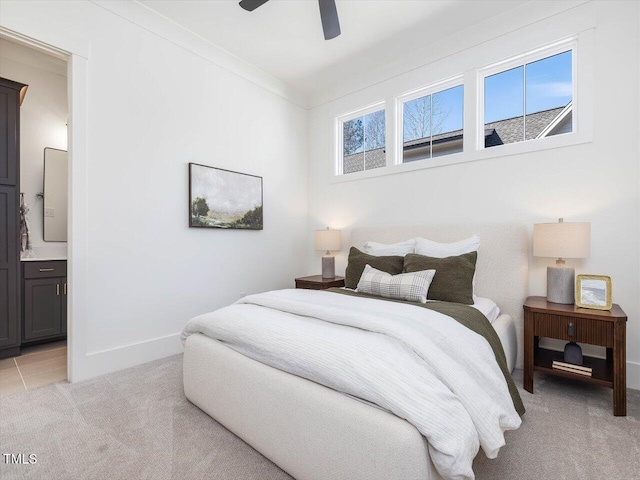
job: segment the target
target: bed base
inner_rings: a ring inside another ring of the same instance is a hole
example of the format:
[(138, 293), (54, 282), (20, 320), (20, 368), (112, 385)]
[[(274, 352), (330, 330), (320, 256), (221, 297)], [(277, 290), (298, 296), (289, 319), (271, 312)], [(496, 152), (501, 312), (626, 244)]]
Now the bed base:
[(217, 341), (200, 334), (187, 337), (184, 356), (184, 386), (186, 395), (189, 400), (292, 476), (298, 480), (334, 480), (339, 479), (362, 480), (441, 480), (429, 457), (427, 441), (412, 425), (397, 416), (313, 382), (284, 372), (250, 359)]

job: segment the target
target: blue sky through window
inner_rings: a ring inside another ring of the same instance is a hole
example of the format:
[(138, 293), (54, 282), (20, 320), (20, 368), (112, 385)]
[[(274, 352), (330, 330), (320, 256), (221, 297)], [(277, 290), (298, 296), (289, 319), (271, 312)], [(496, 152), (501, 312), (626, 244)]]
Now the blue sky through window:
[(463, 113), (464, 91), (463, 86), (461, 85), (433, 94), (433, 115), (434, 135), (463, 129)]
[(485, 124), (523, 115), (525, 88), (524, 79), (526, 71), (526, 115), (549, 109), (566, 106), (572, 99), (572, 52), (568, 51), (490, 76), (485, 78)]
[(562, 106), (566, 106), (572, 99), (572, 70), (571, 51), (563, 53), (534, 62), (526, 65), (526, 113), (529, 114)]

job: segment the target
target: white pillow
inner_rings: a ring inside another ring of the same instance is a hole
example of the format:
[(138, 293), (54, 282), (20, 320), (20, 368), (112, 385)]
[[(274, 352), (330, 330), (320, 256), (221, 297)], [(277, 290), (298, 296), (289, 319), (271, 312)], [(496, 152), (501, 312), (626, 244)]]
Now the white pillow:
[(356, 291), (359, 292), (384, 297), (422, 303), (427, 303), (427, 298), (428, 290), (436, 272), (435, 270), (427, 270), (393, 275), (376, 269), (367, 264), (358, 283)]
[(478, 250), (480, 243), (480, 237), (477, 235), (473, 235), (467, 239), (451, 243), (442, 243), (433, 241), (419, 237), (415, 238), (415, 253), (436, 258), (444, 258), (452, 256), (457, 256), (468, 253), (473, 252)]
[(474, 297), (474, 304), (470, 306), (475, 308), (484, 314), (491, 323), (492, 323), (499, 317), (501, 312), (497, 304), (490, 299), (481, 297)]
[(365, 253), (375, 256), (404, 256), (407, 254), (415, 252), (416, 239), (412, 239), (392, 244), (386, 244), (368, 241), (364, 244), (364, 249)]

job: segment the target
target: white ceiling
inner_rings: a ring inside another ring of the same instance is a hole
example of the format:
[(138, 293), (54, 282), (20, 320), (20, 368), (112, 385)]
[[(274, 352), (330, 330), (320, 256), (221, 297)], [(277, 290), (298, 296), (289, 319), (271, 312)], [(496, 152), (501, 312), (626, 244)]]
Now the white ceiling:
[(317, 0), (271, 0), (251, 13), (240, 8), (237, 0), (138, 0), (141, 4), (295, 88), (306, 95), (313, 95), (348, 75), (358, 75), (378, 69), (381, 65), (392, 63), (414, 50), (520, 5), (527, 0), (336, 0), (342, 34), (333, 40), (324, 41)]

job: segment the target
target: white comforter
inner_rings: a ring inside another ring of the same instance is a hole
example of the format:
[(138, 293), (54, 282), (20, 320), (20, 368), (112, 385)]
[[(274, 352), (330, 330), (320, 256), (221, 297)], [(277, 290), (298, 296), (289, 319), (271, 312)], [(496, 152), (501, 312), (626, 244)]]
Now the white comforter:
[(431, 458), (439, 473), (446, 479), (473, 479), (472, 462), (481, 445), (488, 458), (494, 458), (505, 443), (503, 431), (519, 428), (521, 420), (514, 408), (505, 379), (486, 340), (447, 316), (430, 310), (409, 305), (311, 290), (281, 290), (246, 297), (231, 306), (193, 318), (183, 330), (183, 340), (192, 333), (201, 333), (223, 342), (233, 349), (260, 362), (376, 404), (413, 424), (428, 440)]

